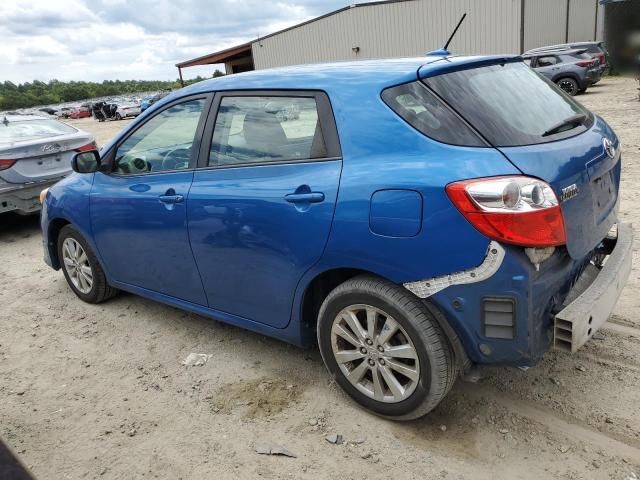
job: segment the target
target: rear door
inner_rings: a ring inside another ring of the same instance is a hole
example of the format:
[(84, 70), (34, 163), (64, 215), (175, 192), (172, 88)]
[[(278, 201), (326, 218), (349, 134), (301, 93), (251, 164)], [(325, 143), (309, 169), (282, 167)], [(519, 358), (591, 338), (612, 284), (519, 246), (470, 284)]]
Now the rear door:
[(116, 281), (167, 295), (201, 305), (207, 304), (198, 270), (190, 247), (187, 226), (187, 208), (186, 201), (192, 181), (210, 98), (203, 95), (175, 101), (153, 115), (122, 139), (104, 159), (112, 166), (111, 171), (96, 173), (91, 193), (90, 213), (94, 239), (109, 275)]
[(565, 223), (568, 253), (575, 258), (581, 258), (597, 246), (617, 219), (618, 193), (621, 169), (620, 164), (619, 141), (607, 124), (550, 83), (543, 80), (520, 62), (508, 62), (502, 64), (458, 71), (425, 79), (425, 83), (448, 102), (494, 146), (499, 149), (522, 173), (545, 180), (550, 184), (561, 203)]
[(559, 65), (560, 61), (557, 56), (551, 55), (541, 56), (537, 58), (536, 65), (535, 69), (541, 74), (550, 79), (552, 79), (560, 70)]
[(327, 241), (333, 217), (342, 164), (337, 132), (328, 98), (323, 92), (229, 92), (217, 95), (215, 106), (218, 114), (211, 116), (208, 136), (210, 148), (204, 149), (188, 199), (188, 213), (191, 244), (203, 281), (209, 307), (254, 321), (280, 328), (285, 327), (289, 322), (295, 289), (301, 277), (321, 256)]

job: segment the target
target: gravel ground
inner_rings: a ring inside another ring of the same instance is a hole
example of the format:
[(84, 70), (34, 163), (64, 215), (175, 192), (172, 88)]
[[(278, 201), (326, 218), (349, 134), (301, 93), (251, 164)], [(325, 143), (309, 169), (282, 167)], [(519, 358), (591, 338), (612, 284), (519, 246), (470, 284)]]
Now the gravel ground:
[[(550, 352), (538, 366), (525, 371), (504, 368), (486, 370), (486, 378), (477, 385), (458, 383), (445, 401), (430, 416), (410, 423), (394, 423), (369, 415), (345, 397), (330, 380), (316, 350), (304, 351), (268, 338), (124, 293), (100, 307), (84, 304), (73, 295), (61, 274), (43, 265), (38, 219), (7, 215), (0, 220), (0, 437), (14, 449), (39, 479), (103, 478), (108, 479), (157, 478), (170, 479), (225, 478), (331, 479), (416, 478), (489, 479), (500, 478), (635, 479), (640, 470), (640, 270), (636, 267), (611, 319), (600, 335), (574, 356)], [(640, 193), (640, 105), (632, 79), (607, 78), (578, 99), (610, 122), (622, 139), (624, 155), (621, 213), (624, 220), (640, 224), (639, 213), (633, 207)], [(98, 123), (90, 119), (69, 122), (95, 133), (101, 145), (127, 123), (123, 122)], [(256, 455), (256, 447), (282, 446), (298, 457)], [(205, 365), (187, 367), (180, 364), (192, 351), (212, 355)], [(342, 434), (344, 444), (329, 444), (326, 435)], [(640, 266), (636, 243), (635, 264)]]

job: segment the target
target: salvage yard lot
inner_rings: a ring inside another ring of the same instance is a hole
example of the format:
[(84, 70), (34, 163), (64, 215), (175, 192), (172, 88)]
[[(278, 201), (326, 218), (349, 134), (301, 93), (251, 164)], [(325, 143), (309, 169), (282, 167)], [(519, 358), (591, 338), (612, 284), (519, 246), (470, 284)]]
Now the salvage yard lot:
[[(42, 261), (42, 248), (37, 217), (0, 216), (0, 437), (14, 449), (39, 479), (223, 478), (271, 478), (294, 479), (453, 478), (478, 479), (509, 478), (626, 479), (640, 473), (640, 262), (634, 247), (634, 269), (608, 326), (575, 356), (550, 352), (537, 367), (524, 371), (502, 368), (488, 369), (479, 385), (460, 383), (433, 413), (418, 421), (400, 424), (374, 417), (356, 406), (329, 379), (317, 350), (306, 351), (248, 332), (125, 293), (98, 307), (82, 303), (67, 286), (61, 273), (50, 270)], [(577, 99), (612, 124), (623, 144), (621, 219), (640, 225), (640, 106), (632, 79), (608, 78)], [(95, 134), (101, 146), (128, 123), (85, 119), (68, 122)], [(255, 448), (282, 446), (298, 457), (257, 455)], [(212, 355), (203, 366), (184, 366), (180, 363), (192, 352)], [(331, 444), (324, 438), (337, 433), (345, 437), (342, 445)]]

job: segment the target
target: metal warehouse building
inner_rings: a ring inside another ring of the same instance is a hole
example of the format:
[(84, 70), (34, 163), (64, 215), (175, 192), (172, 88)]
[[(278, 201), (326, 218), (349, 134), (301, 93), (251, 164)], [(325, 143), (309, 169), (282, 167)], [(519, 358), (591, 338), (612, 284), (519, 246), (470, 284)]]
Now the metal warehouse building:
[(452, 52), (469, 54), (518, 53), (535, 47), (572, 41), (587, 41), (601, 38), (601, 27), (604, 23), (603, 3), (617, 0), (390, 0), (351, 5), (303, 23), (238, 46), (177, 64), (178, 70), (189, 66), (225, 63), (226, 74), (288, 65), (347, 60), (422, 55), (431, 50), (442, 47), (463, 13), (467, 13), (467, 18), (449, 47)]

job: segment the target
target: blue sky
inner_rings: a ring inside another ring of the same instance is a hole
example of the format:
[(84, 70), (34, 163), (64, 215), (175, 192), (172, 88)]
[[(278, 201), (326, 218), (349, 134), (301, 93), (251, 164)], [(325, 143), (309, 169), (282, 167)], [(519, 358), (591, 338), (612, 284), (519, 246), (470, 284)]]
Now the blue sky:
[[(177, 74), (175, 63), (242, 43), (352, 3), (347, 0), (296, 0), (271, 2), (258, 0), (0, 0), (0, 81), (8, 80), (18, 83), (35, 80), (84, 80), (99, 81), (107, 79), (175, 79)], [(184, 71), (185, 78), (213, 74), (214, 66), (189, 68)]]

